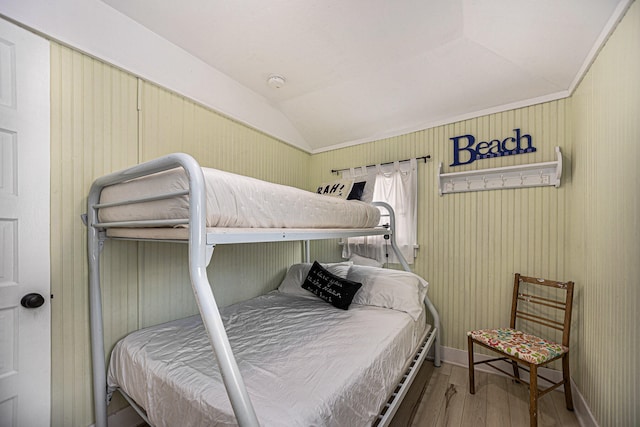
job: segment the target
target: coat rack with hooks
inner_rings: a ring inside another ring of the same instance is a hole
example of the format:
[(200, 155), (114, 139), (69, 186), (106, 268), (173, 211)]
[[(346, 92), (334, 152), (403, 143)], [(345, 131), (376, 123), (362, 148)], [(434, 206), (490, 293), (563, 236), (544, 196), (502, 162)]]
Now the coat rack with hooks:
[(562, 170), (562, 156), (559, 147), (555, 147), (556, 161), (503, 167), (461, 172), (442, 173), (442, 162), (439, 166), (439, 191), (440, 195), (452, 193), (528, 187), (545, 186), (552, 186), (559, 187)]

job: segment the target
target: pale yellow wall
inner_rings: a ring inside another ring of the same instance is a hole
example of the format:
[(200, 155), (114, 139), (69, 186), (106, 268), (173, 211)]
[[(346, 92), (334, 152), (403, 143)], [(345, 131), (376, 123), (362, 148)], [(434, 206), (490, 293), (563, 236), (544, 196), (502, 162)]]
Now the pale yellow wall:
[[(184, 98), (153, 85), (143, 82), (141, 90), (140, 139), (140, 151), (141, 161), (152, 159), (168, 153), (179, 151), (193, 155), (202, 166), (212, 167), (287, 185), (306, 186), (310, 155), (247, 127), (216, 114)], [(220, 246), (216, 248), (208, 273), (219, 305), (226, 305), (264, 293), (277, 287), (286, 267), (301, 258), (301, 243), (276, 243), (271, 244)], [(188, 283), (187, 252), (181, 245), (141, 243), (139, 251), (144, 262), (141, 266), (141, 294), (153, 301), (152, 305), (141, 308), (141, 325), (145, 326), (195, 313), (197, 309), (189, 287), (176, 287), (171, 284), (178, 280)], [(172, 280), (161, 281), (157, 284), (155, 279), (173, 276)], [(159, 292), (158, 285), (166, 288)], [(176, 305), (176, 300), (185, 302)], [(167, 258), (174, 261), (167, 264)]]
[[(420, 246), (413, 270), (431, 282), (429, 293), (442, 318), (442, 345), (458, 349), (466, 349), (466, 330), (508, 324), (513, 275), (517, 273), (569, 280), (565, 258), (567, 191), (566, 186), (464, 193), (440, 196), (438, 192), (438, 164), (442, 161), (444, 172), (476, 169), (555, 160), (554, 146), (565, 148), (569, 145), (567, 130), (568, 106), (566, 101), (558, 101), (443, 126), (377, 142), (316, 155), (313, 158), (312, 175), (317, 182), (331, 179), (330, 170), (425, 155), (431, 155), (430, 162), (418, 164), (418, 242)], [(469, 165), (452, 168), (453, 155), (451, 137), (470, 133), (484, 141), (511, 136), (515, 127), (532, 136), (537, 152), (493, 159), (479, 160)], [(324, 257), (319, 250), (317, 257)]]
[[(52, 426), (85, 426), (93, 423), (88, 316), (86, 234), (79, 215), (86, 211), (86, 196), (93, 178), (169, 152), (182, 151), (194, 155), (202, 164), (289, 185), (306, 186), (309, 155), (252, 129), (234, 122), (182, 98), (72, 50), (51, 43), (51, 141), (51, 205), (52, 327)], [(196, 309), (185, 266), (187, 257), (185, 245), (107, 241), (102, 258), (102, 274), (106, 351), (130, 330), (195, 313)], [(271, 290), (278, 285), (288, 265), (301, 260), (301, 245), (297, 243), (240, 245), (216, 248), (212, 265), (208, 270), (219, 305), (225, 305)], [(125, 404), (119, 398), (110, 405), (110, 413)]]
[[(88, 318), (86, 232), (79, 215), (86, 211), (86, 195), (93, 179), (110, 171), (122, 168), (137, 161), (137, 144), (136, 79), (75, 52), (52, 44), (51, 53), (51, 283), (52, 303), (52, 412), (51, 425), (56, 426), (84, 426), (93, 422), (91, 402), (91, 373)], [(105, 334), (109, 342), (137, 326), (137, 285), (136, 270), (138, 254), (136, 243), (108, 243), (113, 249), (104, 255), (105, 308), (118, 313), (105, 319)]]
[(640, 5), (636, 1), (605, 46), (572, 97), (572, 180), (565, 185), (570, 196), (569, 239), (566, 250), (571, 274), (578, 286), (577, 302), (580, 308), (575, 332), (576, 367), (572, 376), (601, 426), (636, 426), (640, 424), (640, 342), (638, 331), (640, 320), (640, 176), (639, 168), (640, 152)]

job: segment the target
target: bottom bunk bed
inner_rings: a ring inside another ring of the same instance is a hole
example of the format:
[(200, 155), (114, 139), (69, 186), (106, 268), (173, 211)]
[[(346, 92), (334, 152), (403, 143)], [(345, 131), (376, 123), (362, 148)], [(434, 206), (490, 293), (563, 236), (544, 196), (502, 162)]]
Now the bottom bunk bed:
[[(435, 338), (433, 328), (427, 324), (424, 300), (427, 290), (426, 282), (412, 273), (339, 263), (326, 265), (327, 272), (361, 285), (347, 309), (340, 309), (302, 288), (312, 264), (297, 264), (290, 268), (278, 290), (222, 309), (220, 314), (260, 424), (266, 426), (368, 426), (394, 414), (382, 412), (404, 377), (420, 366), (426, 351)], [(156, 426), (228, 426), (237, 424), (220, 372), (211, 356), (211, 347), (200, 316), (196, 315), (134, 332), (117, 343), (112, 353), (108, 376), (110, 392), (119, 390), (136, 405), (149, 424)]]

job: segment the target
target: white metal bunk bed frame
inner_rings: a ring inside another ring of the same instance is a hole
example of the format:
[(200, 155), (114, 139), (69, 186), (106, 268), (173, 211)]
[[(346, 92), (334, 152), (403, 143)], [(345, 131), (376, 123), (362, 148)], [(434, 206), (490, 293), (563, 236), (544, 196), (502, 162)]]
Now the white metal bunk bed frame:
[[(146, 240), (188, 243), (190, 278), (195, 298), (227, 391), (235, 416), (240, 426), (260, 426), (231, 348), (207, 275), (206, 268), (210, 261), (216, 244), (248, 243), (286, 241), (305, 241), (306, 258), (309, 262), (309, 240), (376, 235), (389, 236), (392, 248), (405, 271), (411, 271), (409, 265), (398, 249), (393, 232), (395, 221), (393, 209), (386, 203), (373, 203), (389, 211), (389, 228), (357, 229), (298, 229), (288, 228), (266, 229), (247, 229), (219, 228), (220, 232), (206, 232), (206, 197), (204, 176), (201, 167), (195, 159), (185, 153), (173, 153), (96, 179), (92, 185), (88, 197), (88, 210), (84, 218), (88, 230), (87, 243), (89, 271), (89, 294), (94, 403), (96, 422), (96, 427), (107, 427), (107, 392), (103, 321), (100, 282), (99, 259), (108, 228), (167, 227), (178, 225), (188, 225), (188, 240), (165, 240), (133, 238), (133, 240)], [(99, 203), (102, 189), (108, 186), (182, 166), (188, 178), (189, 190), (180, 191), (104, 204)], [(98, 219), (98, 210), (102, 208), (166, 199), (189, 194), (189, 217), (184, 219), (164, 220), (145, 220), (101, 223)], [(409, 368), (378, 418), (377, 425), (386, 426), (391, 420), (423, 362), (430, 347), (435, 343), (434, 366), (440, 366), (440, 337), (439, 314), (427, 296), (424, 301), (433, 318), (432, 331), (416, 352)], [(139, 413), (140, 408), (120, 390)]]

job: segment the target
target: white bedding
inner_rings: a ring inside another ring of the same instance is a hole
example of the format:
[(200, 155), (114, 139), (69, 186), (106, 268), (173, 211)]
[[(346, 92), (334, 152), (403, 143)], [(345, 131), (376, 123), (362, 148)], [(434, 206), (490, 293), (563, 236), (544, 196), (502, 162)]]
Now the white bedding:
[[(425, 330), (424, 314), (416, 321), (404, 312), (376, 307), (352, 304), (347, 311), (337, 309), (314, 296), (300, 297), (276, 291), (221, 310), (227, 332), (259, 421), (264, 426), (362, 426), (371, 424), (397, 384)], [(235, 425), (236, 421), (199, 315), (133, 332), (117, 344), (112, 353), (107, 382), (111, 388), (120, 387), (147, 411), (151, 423), (158, 426), (192, 426)]]
[[(206, 184), (207, 206), (207, 227), (262, 228), (370, 228), (378, 225), (380, 213), (378, 209), (366, 203), (321, 195), (293, 187), (271, 183), (244, 176), (209, 168), (203, 168)], [(168, 171), (105, 188), (101, 195), (101, 203), (188, 189), (188, 181), (182, 168)], [(176, 198), (100, 209), (99, 218), (101, 222), (159, 219), (180, 219), (188, 217), (188, 200), (186, 195)]]

